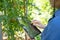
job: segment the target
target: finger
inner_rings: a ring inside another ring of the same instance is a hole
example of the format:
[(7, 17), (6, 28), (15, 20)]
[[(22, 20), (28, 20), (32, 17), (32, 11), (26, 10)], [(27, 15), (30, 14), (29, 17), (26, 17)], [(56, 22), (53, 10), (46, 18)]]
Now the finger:
[(33, 20), (32, 23), (37, 22), (39, 22), (37, 20)]

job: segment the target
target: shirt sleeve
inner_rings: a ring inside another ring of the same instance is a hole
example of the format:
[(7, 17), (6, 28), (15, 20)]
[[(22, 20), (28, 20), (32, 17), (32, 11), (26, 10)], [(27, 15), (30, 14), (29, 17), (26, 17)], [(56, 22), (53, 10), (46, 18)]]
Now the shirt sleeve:
[(60, 40), (60, 30), (59, 26), (55, 27), (57, 26), (54, 26), (55, 28), (52, 27), (51, 30), (48, 31), (50, 31), (48, 36), (48, 40)]
[(49, 22), (49, 23), (45, 29), (44, 30), (41, 36), (41, 40), (60, 40), (60, 17), (58, 18), (56, 18)]
[(48, 26), (48, 30), (47, 34), (48, 34), (46, 38), (49, 40), (60, 40), (60, 19), (58, 18), (56, 19), (54, 19), (52, 23), (50, 23), (52, 24)]

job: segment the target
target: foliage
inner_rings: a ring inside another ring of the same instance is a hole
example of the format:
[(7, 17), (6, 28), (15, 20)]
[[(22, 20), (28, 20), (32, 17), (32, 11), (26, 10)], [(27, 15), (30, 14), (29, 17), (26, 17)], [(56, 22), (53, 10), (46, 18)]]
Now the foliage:
[[(0, 10), (2, 13), (2, 15), (0, 15), (0, 22), (2, 22), (3, 26), (3, 32), (6, 32), (8, 36), (8, 40), (15, 40), (15, 36), (14, 35), (18, 36), (17, 35), (16, 32), (20, 32), (19, 31), (23, 33), (24, 32), (22, 28), (24, 26), (29, 26), (29, 25), (31, 21), (35, 16), (37, 13), (37, 17), (35, 18), (39, 17), (39, 21), (40, 19), (42, 23), (46, 25), (48, 21), (48, 20), (51, 16), (52, 15), (51, 12), (53, 11), (50, 5), (48, 0), (46, 1), (47, 0), (1, 0), (0, 3)], [(36, 4), (36, 1), (40, 1), (39, 2), (40, 5)], [(39, 40), (40, 39), (38, 35), (38, 39), (36, 36), (36, 40)], [(34, 12), (37, 10), (38, 13)], [(41, 6), (41, 4), (42, 4), (42, 5)], [(33, 17), (33, 15), (34, 15), (34, 16)]]
[[(31, 18), (28, 18), (27, 12), (25, 11), (28, 8), (26, 7), (28, 5), (27, 2), (25, 0), (19, 0), (17, 1), (17, 0), (1, 0), (1, 4), (0, 4), (2, 7), (0, 7), (1, 8), (0, 11), (4, 14), (2, 16), (0, 16), (0, 18), (1, 20), (0, 21), (3, 22), (3, 26), (5, 27), (3, 28), (3, 32), (6, 32), (8, 36), (8, 40), (15, 40), (15, 38), (14, 35), (16, 34), (16, 30), (18, 32), (18, 31), (22, 31), (23, 32), (22, 28), (23, 26), (27, 26), (30, 21)], [(21, 23), (18, 22), (21, 21)], [(20, 19), (22, 19), (20, 20)], [(30, 2), (30, 1), (29, 1)], [(30, 3), (29, 4), (30, 4)], [(27, 22), (28, 22), (28, 23)]]

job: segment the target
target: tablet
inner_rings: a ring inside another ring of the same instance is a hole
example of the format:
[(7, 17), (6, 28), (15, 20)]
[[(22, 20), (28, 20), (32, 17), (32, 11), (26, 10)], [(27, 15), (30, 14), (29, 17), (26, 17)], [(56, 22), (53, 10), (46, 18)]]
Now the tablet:
[(34, 36), (35, 37), (41, 33), (41, 32), (37, 27), (32, 24), (30, 24), (29, 27), (23, 27), (23, 28), (32, 40), (33, 38), (34, 40)]

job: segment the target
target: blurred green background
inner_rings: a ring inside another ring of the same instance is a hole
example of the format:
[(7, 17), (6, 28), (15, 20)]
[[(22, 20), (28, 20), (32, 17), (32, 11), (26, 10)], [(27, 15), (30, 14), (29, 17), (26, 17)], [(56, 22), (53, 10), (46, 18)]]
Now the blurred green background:
[[(51, 8), (49, 0), (0, 0), (0, 22), (2, 25), (2, 27), (3, 39), (12, 40), (25, 40), (26, 36), (24, 31), (22, 27), (24, 26), (28, 26), (29, 27), (28, 23), (29, 25), (30, 23), (33, 19), (41, 20), (39, 21), (41, 21), (43, 25), (47, 25), (48, 21), (53, 14), (52, 15), (53, 11), (52, 9), (54, 8)], [(40, 40), (40, 35), (39, 35), (35, 37), (35, 40)]]

